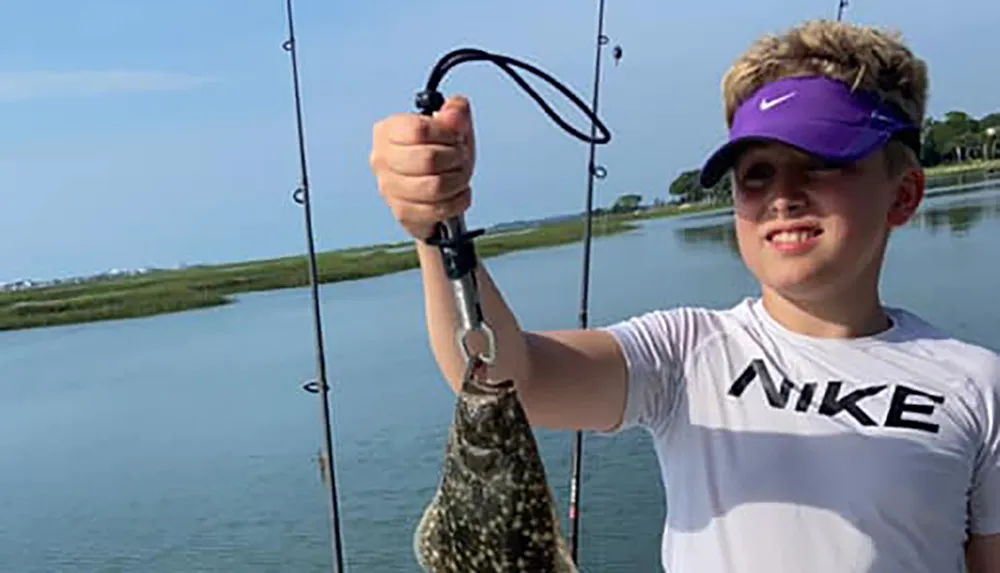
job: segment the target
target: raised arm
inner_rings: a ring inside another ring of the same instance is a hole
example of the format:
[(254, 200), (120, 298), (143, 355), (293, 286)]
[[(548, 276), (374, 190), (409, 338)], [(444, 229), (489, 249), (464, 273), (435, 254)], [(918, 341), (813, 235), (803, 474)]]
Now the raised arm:
[[(424, 243), (436, 223), (464, 212), (471, 204), (470, 180), (475, 161), (475, 146), (471, 112), (466, 98), (450, 98), (433, 118), (415, 114), (397, 114), (375, 124), (370, 162), (381, 194), (398, 221), (417, 242), (425, 299), (425, 313), (430, 342), (439, 368), (454, 390), (458, 388), (465, 364), (454, 336), (459, 316), (438, 249)], [(538, 333), (523, 331), (486, 269), (481, 264), (477, 270), (484, 319), (495, 332), (498, 355), (491, 374), (514, 379), (532, 424), (551, 428), (609, 430), (620, 424), (625, 406), (627, 386), (626, 364), (622, 350), (611, 334), (597, 329)]]

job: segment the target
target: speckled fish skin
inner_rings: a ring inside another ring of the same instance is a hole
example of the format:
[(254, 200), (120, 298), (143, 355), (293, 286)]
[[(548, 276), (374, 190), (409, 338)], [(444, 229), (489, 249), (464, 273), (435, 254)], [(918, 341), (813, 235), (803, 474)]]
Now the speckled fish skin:
[(555, 505), (535, 438), (512, 382), (494, 383), (468, 381), (459, 394), (446, 450), (441, 481), (435, 496), (426, 509), (414, 535), (414, 550), (419, 564), (426, 573), (579, 573), (567, 550), (559, 528)]

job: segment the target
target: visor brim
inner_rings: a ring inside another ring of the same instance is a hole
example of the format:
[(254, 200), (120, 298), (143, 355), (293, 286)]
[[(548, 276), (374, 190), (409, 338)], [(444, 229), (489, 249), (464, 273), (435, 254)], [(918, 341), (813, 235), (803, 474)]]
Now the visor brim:
[(840, 123), (819, 121), (777, 123), (737, 136), (718, 148), (704, 163), (699, 179), (702, 186), (706, 188), (713, 187), (735, 164), (740, 154), (749, 144), (757, 142), (775, 142), (784, 144), (833, 164), (848, 164), (862, 159), (886, 144), (896, 133), (865, 126), (851, 126)]

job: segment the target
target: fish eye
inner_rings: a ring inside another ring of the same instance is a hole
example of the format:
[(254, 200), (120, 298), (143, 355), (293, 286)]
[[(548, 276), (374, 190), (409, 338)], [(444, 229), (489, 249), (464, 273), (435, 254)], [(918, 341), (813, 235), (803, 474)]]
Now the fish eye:
[(500, 451), (487, 448), (481, 448), (467, 444), (461, 451), (461, 462), (465, 467), (474, 472), (481, 475), (491, 474), (501, 468), (502, 455)]

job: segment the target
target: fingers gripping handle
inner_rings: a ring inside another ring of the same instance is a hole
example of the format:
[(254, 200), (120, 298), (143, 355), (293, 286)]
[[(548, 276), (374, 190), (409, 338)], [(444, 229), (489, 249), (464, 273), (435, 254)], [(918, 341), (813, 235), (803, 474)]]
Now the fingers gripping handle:
[[(442, 108), (445, 102), (443, 95), (437, 89), (448, 71), (463, 62), (482, 61), (493, 63), (519, 85), (542, 109), (550, 119), (572, 136), (587, 143), (606, 144), (611, 140), (610, 131), (591, 109), (573, 92), (546, 72), (526, 62), (474, 48), (461, 48), (449, 52), (438, 61), (430, 73), (425, 89), (417, 94), (416, 106), (425, 115), (429, 116)], [(438, 247), (441, 251), (446, 273), (452, 284), (459, 310), (461, 324), (457, 333), (458, 342), (467, 362), (471, 362), (467, 334), (478, 330), (486, 336), (487, 351), (475, 357), (489, 365), (495, 360), (496, 347), (494, 334), (483, 318), (475, 275), (477, 260), (473, 239), (483, 234), (484, 230), (466, 231), (463, 216), (456, 216), (436, 225), (434, 233), (424, 242)], [(598, 137), (588, 135), (572, 126), (557, 114), (538, 92), (519, 75), (516, 69), (529, 72), (546, 82), (564, 95), (591, 120), (593, 128), (602, 134)]]
[[(475, 272), (478, 263), (473, 239), (483, 234), (483, 229), (467, 231), (463, 216), (456, 216), (436, 225), (434, 233), (424, 241), (429, 245), (436, 246), (441, 252), (446, 274), (451, 281), (460, 317), (460, 327), (456, 334), (457, 342), (467, 363), (471, 360), (472, 356), (468, 344), (468, 335), (474, 331), (479, 331), (486, 336), (487, 349), (476, 357), (485, 364), (492, 364), (496, 354), (495, 335), (483, 318)], [(422, 113), (429, 116), (440, 109), (444, 103), (444, 96), (439, 92), (431, 89), (418, 93), (416, 104)]]

